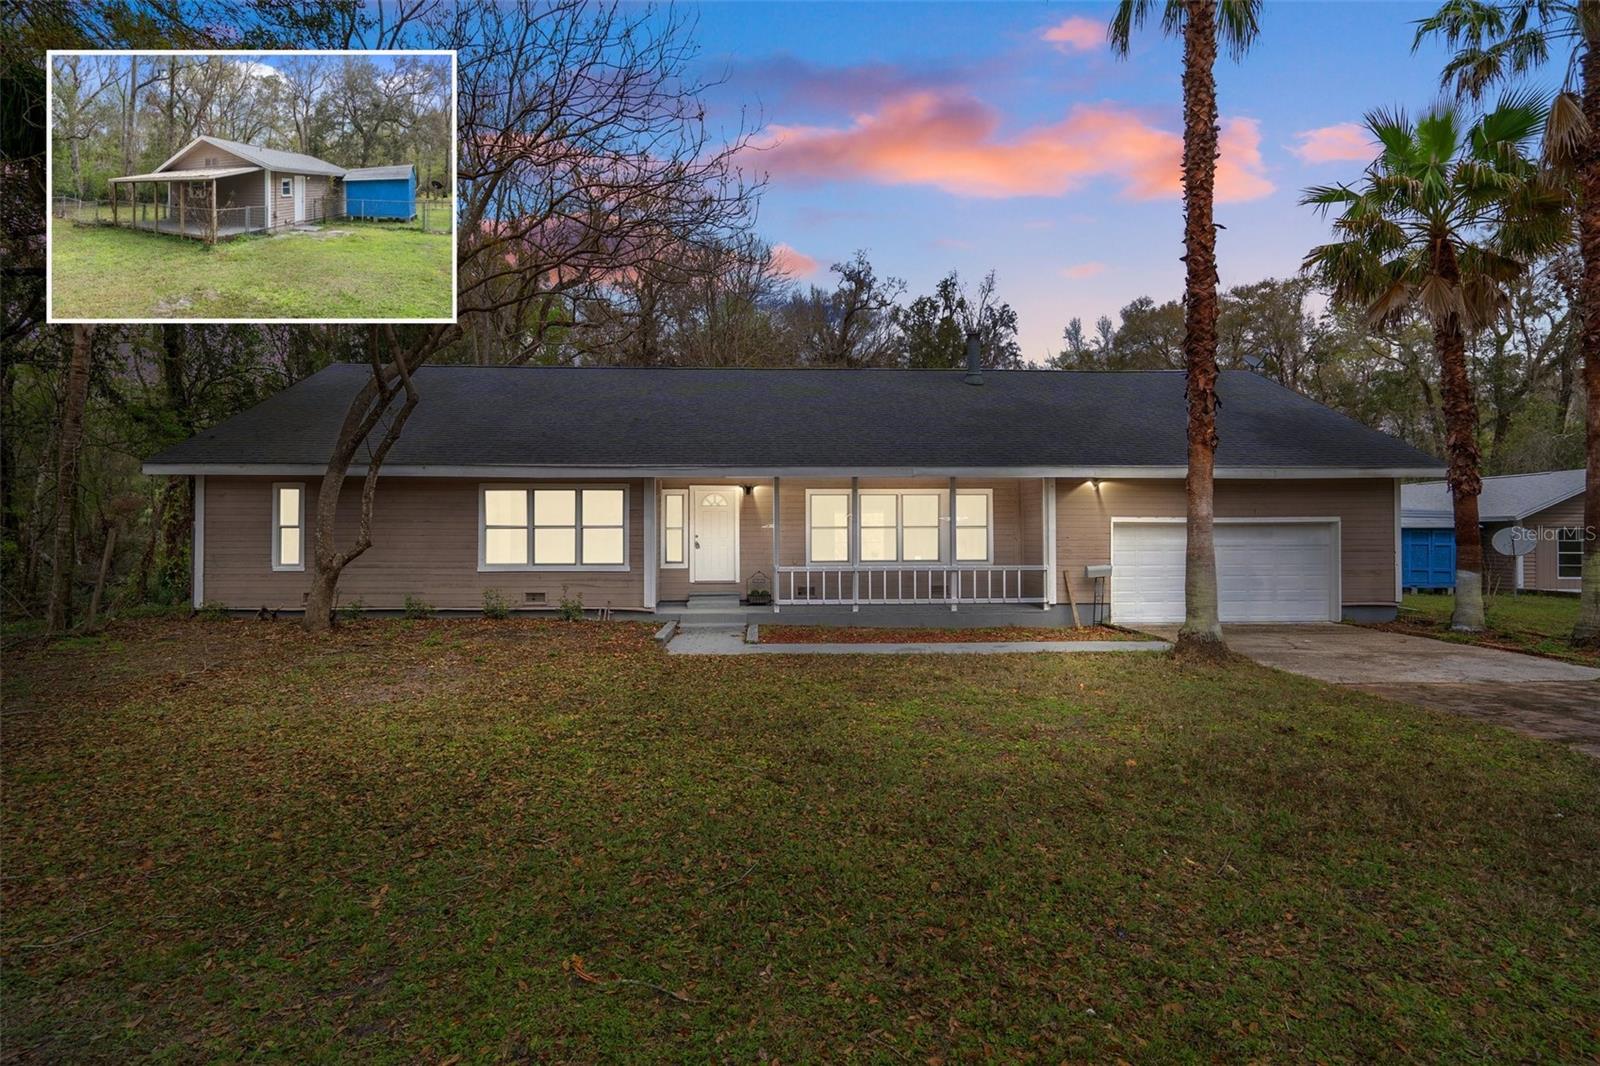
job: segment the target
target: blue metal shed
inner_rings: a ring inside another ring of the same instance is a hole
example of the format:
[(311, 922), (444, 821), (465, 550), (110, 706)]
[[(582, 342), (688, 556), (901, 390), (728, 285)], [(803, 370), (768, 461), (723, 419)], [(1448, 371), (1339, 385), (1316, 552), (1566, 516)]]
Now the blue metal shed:
[(411, 219), (416, 216), (416, 173), (413, 164), (396, 165), (364, 168), (347, 171), (344, 177), (346, 213), (353, 218)]
[(1453, 589), (1455, 581), (1456, 548), (1454, 530), (1450, 528), (1404, 528), (1402, 532), (1402, 583), (1405, 588), (1426, 589)]

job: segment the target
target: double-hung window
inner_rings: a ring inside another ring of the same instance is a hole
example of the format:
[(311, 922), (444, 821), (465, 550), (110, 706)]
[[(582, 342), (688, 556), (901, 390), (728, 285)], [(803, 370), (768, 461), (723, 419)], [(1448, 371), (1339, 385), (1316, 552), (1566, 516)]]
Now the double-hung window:
[(808, 495), (808, 560), (813, 563), (848, 563), (850, 559), (850, 493), (816, 492)]
[(986, 562), (990, 557), (991, 532), (990, 495), (986, 492), (958, 492), (956, 500), (956, 562)]
[(271, 562), (273, 570), (304, 571), (304, 485), (295, 483), (278, 483), (273, 485)]
[(1577, 579), (1582, 578), (1583, 530), (1578, 528), (1562, 528), (1557, 533), (1557, 578), (1562, 579)]
[(662, 535), (661, 552), (661, 566), (668, 568), (687, 568), (687, 528), (686, 524), (687, 504), (687, 489), (670, 489), (663, 492), (661, 522)]
[(557, 487), (483, 486), (481, 504), (480, 568), (487, 570), (510, 569), (626, 569), (626, 490), (621, 487)]
[(280, 189), (280, 196), (285, 197), (291, 197), (293, 194), (292, 178), (285, 178), (281, 180)]

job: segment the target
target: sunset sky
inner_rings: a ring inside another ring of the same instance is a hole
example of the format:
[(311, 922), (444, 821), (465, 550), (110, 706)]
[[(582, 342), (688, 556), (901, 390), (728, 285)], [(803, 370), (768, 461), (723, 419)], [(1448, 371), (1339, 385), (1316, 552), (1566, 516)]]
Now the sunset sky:
[[(727, 78), (712, 94), (716, 123), (734, 122), (741, 102), (760, 114), (766, 148), (750, 161), (771, 176), (759, 228), (805, 279), (828, 283), (827, 266), (864, 247), (881, 272), (901, 277), (919, 294), (951, 267), (972, 278), (996, 268), (1003, 297), (1018, 310), (1024, 355), (1038, 361), (1059, 347), (1062, 328), (1073, 314), (1091, 323), (1143, 293), (1165, 300), (1181, 293), (1180, 48), (1148, 24), (1127, 61), (1114, 58), (1103, 41), (1110, 4), (719, 3), (697, 6), (702, 73)], [(1412, 55), (1413, 23), (1435, 4), (1287, 2), (1268, 2), (1258, 43), (1240, 64), (1224, 58), (1218, 64), (1223, 150), (1219, 174), (1219, 253), (1223, 286), (1291, 273), (1327, 228), (1296, 201), (1305, 185), (1356, 178), (1371, 152), (1357, 123), (1369, 108), (1403, 105), (1417, 110), (1436, 97), (1444, 49), (1431, 45)]]

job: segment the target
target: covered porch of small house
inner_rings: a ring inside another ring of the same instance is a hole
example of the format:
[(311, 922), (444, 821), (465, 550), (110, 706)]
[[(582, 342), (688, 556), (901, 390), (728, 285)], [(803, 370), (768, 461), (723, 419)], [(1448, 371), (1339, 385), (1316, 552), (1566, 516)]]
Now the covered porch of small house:
[[(260, 167), (226, 167), (167, 171), (110, 178), (112, 224), (213, 242), (218, 240), (268, 229), (268, 210), (264, 203), (247, 202), (253, 200), (264, 201), (264, 194), (254, 195), (264, 179)], [(149, 196), (140, 198), (141, 186), (148, 186)]]
[(721, 605), (808, 616), (885, 614), (897, 618), (974, 609), (1041, 612), (1057, 607), (1055, 479), (1042, 477), (936, 476), (910, 472), (904, 476), (782, 476), (657, 479), (645, 517), (647, 542), (657, 547), (646, 575), (646, 602), (662, 611), (673, 605)]

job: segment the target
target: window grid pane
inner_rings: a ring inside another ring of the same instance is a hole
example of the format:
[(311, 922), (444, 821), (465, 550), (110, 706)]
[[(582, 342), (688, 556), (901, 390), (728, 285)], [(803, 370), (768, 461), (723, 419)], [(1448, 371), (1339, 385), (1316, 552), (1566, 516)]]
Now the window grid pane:
[(534, 534), (534, 565), (576, 565), (576, 532), (574, 528), (570, 527), (544, 527), (536, 528)]
[(528, 532), (525, 527), (507, 528), (491, 528), (486, 531), (485, 548), (485, 562), (489, 565), (526, 565), (528, 558)]
[(301, 555), (300, 546), (301, 540), (300, 529), (296, 526), (282, 527), (279, 531), (279, 566), (297, 566), (301, 564)]
[(1575, 579), (1582, 578), (1583, 530), (1570, 528), (1557, 531), (1557, 579)]

